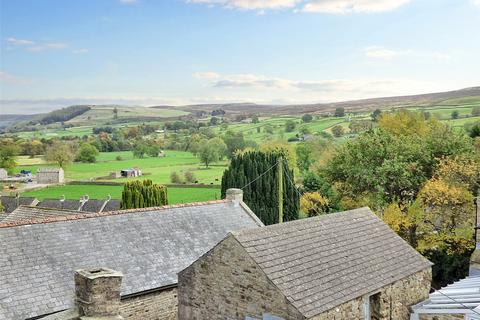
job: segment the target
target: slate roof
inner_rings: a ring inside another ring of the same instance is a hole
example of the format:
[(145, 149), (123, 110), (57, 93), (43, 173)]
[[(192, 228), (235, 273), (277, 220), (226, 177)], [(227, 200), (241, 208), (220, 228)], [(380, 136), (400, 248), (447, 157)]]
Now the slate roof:
[(100, 212), (106, 200), (89, 200), (85, 202), (85, 204), (81, 207), (81, 211), (86, 212)]
[(77, 210), (81, 207), (81, 202), (78, 200), (71, 200), (65, 199), (67, 200), (51, 199), (44, 199), (38, 203), (38, 206), (46, 208), (60, 209), (63, 210)]
[(118, 200), (116, 200), (110, 199), (106, 204), (102, 212), (104, 212), (120, 210), (120, 203), (122, 203)]
[(249, 230), (232, 233), (233, 235), (262, 269), (267, 276), (284, 294), (287, 298), (306, 318), (310, 318), (351, 300), (364, 295), (430, 267), (431, 263), (409, 245), (367, 208), (359, 209), (332, 214)]
[(262, 223), (240, 204), (229, 201), (212, 201), (212, 202), (90, 214), (79, 214), (75, 216), (46, 218), (42, 221), (33, 221), (28, 225), (17, 222), (17, 226), (0, 224), (0, 306), (0, 318), (13, 320), (34, 317), (66, 309), (72, 307), (74, 290), (73, 271), (78, 268), (105, 267), (120, 271), (125, 275), (122, 285), (122, 296), (177, 284), (177, 273), (189, 265), (209, 250), (233, 230), (258, 227)]
[(19, 205), (33, 205), (37, 203), (39, 201), (35, 198), (31, 197), (19, 197), (17, 203), (17, 198), (12, 196), (0, 196), (0, 200), (2, 204), (5, 208), (5, 213), (10, 213), (16, 209)]
[(26, 224), (36, 221), (40, 221), (51, 218), (62, 217), (75, 216), (79, 214), (79, 211), (65, 210), (61, 210), (49, 208), (44, 208), (32, 206), (20, 206), (9, 214), (2, 220), (0, 220), (0, 224), (10, 224), (15, 223), (22, 222)]

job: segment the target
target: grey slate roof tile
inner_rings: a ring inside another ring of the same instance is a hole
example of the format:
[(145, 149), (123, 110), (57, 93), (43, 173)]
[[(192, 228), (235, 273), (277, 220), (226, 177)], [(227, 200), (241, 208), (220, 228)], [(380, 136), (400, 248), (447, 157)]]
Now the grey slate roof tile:
[(51, 218), (57, 217), (61, 217), (74, 216), (79, 214), (79, 211), (64, 210), (59, 210), (55, 209), (38, 207), (28, 206), (20, 206), (12, 212), (3, 219), (0, 223), (7, 223), (18, 222), (22, 221), (29, 222)]
[[(14, 211), (17, 207), (21, 205), (25, 205), (29, 206), (31, 205), (35, 205), (38, 201), (36, 198), (32, 197), (21, 197), (17, 198), (12, 196), (0, 196), (0, 200), (2, 204), (5, 208), (5, 213), (10, 213)], [(2, 213), (0, 213), (0, 222), (2, 219)]]
[(367, 208), (361, 208), (344, 212), (269, 226), (264, 228), (232, 232), (233, 235), (263, 270), (267, 276), (284, 294), (291, 303), (307, 318), (312, 317), (344, 303), (430, 267), (431, 263), (412, 248)]
[(258, 222), (243, 208), (230, 202), (216, 202), (195, 206), (180, 206), (176, 207), (127, 211), (123, 213), (117, 212), (72, 220), (43, 223), (35, 222), (29, 225), (22, 225), (10, 227), (0, 226), (0, 312), (0, 319), (15, 320), (38, 316), (72, 307), (74, 283), (73, 274), (74, 269), (104, 266), (120, 271), (125, 275), (122, 287), (122, 296), (177, 283), (177, 273), (189, 265), (219, 242), (231, 231), (259, 227)]

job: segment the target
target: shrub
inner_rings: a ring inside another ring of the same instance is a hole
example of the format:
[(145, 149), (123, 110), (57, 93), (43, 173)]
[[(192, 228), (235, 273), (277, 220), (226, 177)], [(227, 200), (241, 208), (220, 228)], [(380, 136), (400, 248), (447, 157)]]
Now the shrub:
[(115, 160), (116, 159), (118, 161), (122, 161), (123, 159), (120, 155), (116, 156)]
[(173, 171), (170, 176), (170, 179), (171, 183), (182, 183), (182, 180), (179, 174), (175, 171)]
[(194, 183), (196, 180), (196, 178), (193, 172), (189, 170), (187, 170), (184, 174), (185, 181), (189, 183)]

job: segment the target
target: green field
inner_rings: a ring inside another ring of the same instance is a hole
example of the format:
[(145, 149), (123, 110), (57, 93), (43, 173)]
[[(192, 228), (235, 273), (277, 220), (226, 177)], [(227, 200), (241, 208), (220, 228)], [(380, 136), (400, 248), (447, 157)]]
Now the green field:
[[(47, 199), (58, 199), (63, 196), (67, 199), (80, 199), (81, 196), (88, 195), (92, 199), (106, 199), (109, 195), (114, 199), (121, 199), (121, 195), (123, 188), (122, 186), (81, 185), (67, 185), (63, 186), (51, 187), (33, 191), (22, 193), (22, 196), (29, 196), (38, 198), (40, 200)], [(189, 203), (192, 202), (214, 200), (220, 199), (220, 189), (212, 188), (184, 188), (168, 187), (168, 194), (169, 204)]]
[[(188, 170), (192, 171), (200, 184), (220, 184), (222, 174), (228, 164), (224, 161), (213, 164), (208, 169), (204, 167), (194, 155), (188, 152), (166, 150), (166, 157), (149, 157), (141, 159), (133, 158), (132, 152), (119, 152), (101, 153), (96, 163), (74, 163), (65, 167), (65, 175), (67, 180), (73, 180), (88, 181), (95, 178), (108, 176), (110, 172), (117, 171), (134, 167), (139, 167), (144, 174), (140, 179), (150, 179), (157, 183), (165, 184), (170, 182), (170, 175), (173, 171), (177, 171), (180, 175)], [(21, 165), (16, 168), (17, 173), (21, 170), (31, 170), (35, 173), (39, 167), (56, 166), (51, 164), (35, 164), (33, 165)], [(21, 158), (19, 161), (20, 164), (25, 161), (33, 161), (33, 159)], [(129, 179), (115, 179), (116, 182), (124, 182)], [(117, 155), (121, 157), (121, 161), (116, 160)]]

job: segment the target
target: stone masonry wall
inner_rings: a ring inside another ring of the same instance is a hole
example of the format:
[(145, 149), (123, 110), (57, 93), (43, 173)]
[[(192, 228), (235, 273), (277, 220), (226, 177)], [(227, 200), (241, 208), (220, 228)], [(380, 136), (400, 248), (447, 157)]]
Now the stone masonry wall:
[[(431, 268), (417, 273), (409, 277), (382, 288), (380, 291), (380, 320), (388, 320), (392, 319), (399, 320), (406, 320), (410, 319), (410, 307), (428, 298), (432, 276)], [(369, 296), (365, 296), (348, 302), (317, 316), (313, 317), (312, 320), (341, 320), (345, 319), (356, 320), (364, 320), (364, 302)], [(432, 319), (424, 319), (427, 320), (434, 320)]]
[(136, 297), (122, 299), (120, 309), (120, 313), (124, 318), (126, 320), (173, 320), (177, 319), (178, 302), (177, 293), (177, 288), (172, 288), (150, 293)]
[(294, 308), (251, 258), (245, 254), (244, 250), (233, 236), (229, 236), (204, 256), (179, 274), (179, 320), (208, 320), (243, 319), (247, 316), (255, 317), (261, 319), (264, 313), (269, 313), (290, 320), (304, 319), (302, 315)]

